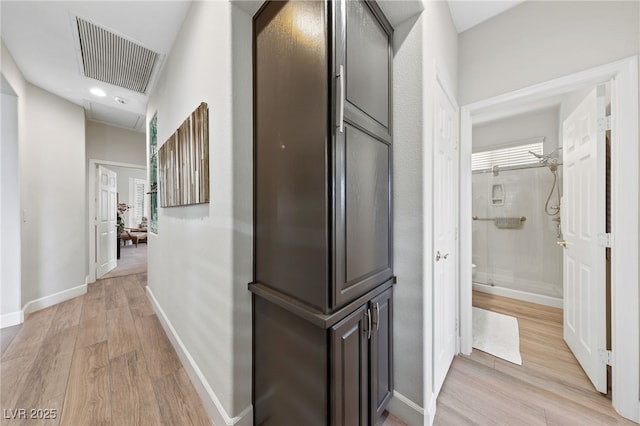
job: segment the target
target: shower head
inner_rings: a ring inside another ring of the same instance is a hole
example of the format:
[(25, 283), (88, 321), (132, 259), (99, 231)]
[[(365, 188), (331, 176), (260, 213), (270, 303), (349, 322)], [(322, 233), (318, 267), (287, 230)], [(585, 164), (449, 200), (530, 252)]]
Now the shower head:
[(547, 154), (538, 154), (532, 151), (527, 152), (539, 159), (539, 163), (542, 164), (549, 166), (553, 166), (555, 167), (558, 163), (558, 158), (554, 157), (554, 156), (558, 151), (562, 149), (562, 147), (558, 147), (551, 152)]
[(545, 158), (545, 156), (541, 154), (538, 154), (530, 150), (527, 152), (529, 153), (541, 160)]

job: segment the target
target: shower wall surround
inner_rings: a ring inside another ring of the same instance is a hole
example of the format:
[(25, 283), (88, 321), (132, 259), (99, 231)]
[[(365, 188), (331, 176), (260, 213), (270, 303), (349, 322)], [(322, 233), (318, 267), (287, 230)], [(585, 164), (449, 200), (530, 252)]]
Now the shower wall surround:
[[(553, 176), (547, 167), (510, 171), (501, 171), (497, 177), (487, 173), (473, 175), (473, 215), (484, 218), (503, 217), (527, 217), (519, 229), (498, 229), (492, 221), (473, 221), (473, 263), (477, 265), (474, 282), (557, 299), (562, 299), (562, 250), (556, 243), (557, 222), (544, 213), (544, 205), (553, 181)], [(504, 205), (492, 205), (491, 198), (492, 187), (497, 184), (504, 188)]]
[[(541, 167), (510, 171), (500, 170), (498, 176), (488, 173), (473, 174), (473, 215), (482, 218), (505, 217), (527, 217), (520, 228), (512, 229), (498, 229), (492, 221), (473, 220), (473, 235), (472, 262), (477, 265), (473, 279), (475, 289), (558, 307), (562, 307), (562, 249), (556, 243), (558, 222), (553, 220), (561, 215), (549, 216), (544, 213), (544, 206), (553, 182), (553, 175), (547, 167)], [(552, 108), (474, 126), (473, 131), (473, 152), (491, 149), (492, 145), (502, 145), (506, 142), (545, 136), (544, 153), (549, 153), (558, 146), (559, 108)], [(501, 188), (503, 201), (499, 203), (494, 202), (495, 188)], [(562, 188), (562, 167), (558, 168), (558, 186)], [(556, 205), (555, 191), (550, 204)]]

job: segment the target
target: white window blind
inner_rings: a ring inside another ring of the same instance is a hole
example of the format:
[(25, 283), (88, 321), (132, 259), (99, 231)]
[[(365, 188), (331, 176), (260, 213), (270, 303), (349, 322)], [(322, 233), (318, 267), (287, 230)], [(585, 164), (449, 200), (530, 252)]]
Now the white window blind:
[(490, 169), (496, 166), (502, 167), (532, 164), (538, 163), (539, 159), (532, 155), (529, 151), (542, 155), (543, 151), (543, 139), (538, 142), (523, 144), (509, 147), (473, 153), (472, 156), (472, 171), (479, 170)]
[(144, 181), (136, 179), (135, 186), (135, 216), (134, 214), (136, 226), (140, 224), (144, 215), (145, 188)]
[(133, 228), (137, 228), (141, 222), (143, 215), (144, 217), (145, 201), (145, 180), (134, 178), (130, 178), (129, 183), (130, 192), (129, 197), (130, 201), (129, 203), (131, 207), (129, 211), (129, 227)]

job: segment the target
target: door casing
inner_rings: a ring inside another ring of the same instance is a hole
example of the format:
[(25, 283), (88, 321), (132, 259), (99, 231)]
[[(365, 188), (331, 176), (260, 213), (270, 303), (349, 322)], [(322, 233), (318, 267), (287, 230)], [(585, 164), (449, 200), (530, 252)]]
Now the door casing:
[(92, 283), (96, 281), (96, 224), (95, 220), (96, 216), (96, 172), (98, 165), (124, 167), (142, 169), (147, 169), (145, 165), (109, 161), (94, 159), (89, 159), (88, 174), (87, 172), (88, 182), (88, 194), (87, 203), (88, 207), (87, 228), (87, 233), (89, 241), (88, 247), (89, 251), (87, 259), (88, 265), (88, 274), (87, 283)]
[(639, 242), (638, 221), (640, 152), (638, 146), (638, 55), (463, 106), (461, 110), (460, 153), (460, 313), (461, 353), (471, 354), (472, 334), (471, 307), (472, 299), (471, 268), (472, 260), (472, 233), (471, 229), (472, 203), (472, 184), (471, 161), (473, 116), (490, 108), (505, 107), (526, 99), (536, 100), (569, 92), (588, 85), (595, 85), (612, 80), (612, 230), (613, 249), (611, 266), (612, 304), (612, 322), (613, 392), (613, 407), (619, 414), (636, 422), (640, 420), (640, 333), (638, 273)]

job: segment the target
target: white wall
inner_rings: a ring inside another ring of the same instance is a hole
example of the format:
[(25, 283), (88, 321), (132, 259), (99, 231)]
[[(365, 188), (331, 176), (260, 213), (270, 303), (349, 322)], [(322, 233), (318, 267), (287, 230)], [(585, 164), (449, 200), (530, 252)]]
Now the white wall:
[(82, 108), (25, 82), (13, 59), (3, 42), (2, 47), (2, 73), (18, 96), (18, 131), (21, 205), (22, 209), (21, 251), (22, 303), (24, 310), (27, 303), (42, 298), (52, 300), (51, 296), (61, 293), (56, 300), (75, 295), (84, 291), (87, 248), (85, 234), (81, 229), (85, 221), (85, 116)]
[(459, 61), (460, 70), (459, 89), (461, 105), (484, 99), (634, 55), (640, 52), (639, 34), (640, 20), (639, 1), (527, 1), (518, 6), (460, 34), (459, 43)]
[(545, 137), (543, 153), (549, 153), (558, 147), (559, 131), (559, 107), (552, 107), (544, 109), (517, 115), (506, 118), (485, 123), (479, 124), (473, 126), (473, 152), (486, 150), (515, 141), (543, 136)]
[(25, 213), (23, 217), (22, 250), (23, 303), (85, 284), (85, 262), (87, 251), (85, 235), (80, 229), (85, 222), (85, 165), (84, 112), (82, 108), (29, 84), (25, 96), (27, 100), (27, 120), (30, 124), (20, 139), (22, 208)]
[(424, 119), (422, 91), (423, 83), (422, 42), (424, 13), (404, 22), (394, 30), (394, 53), (393, 122), (394, 126), (393, 141), (393, 205), (394, 223), (393, 234), (394, 254), (393, 261), (394, 273), (398, 278), (398, 284), (394, 289), (394, 383), (396, 391), (419, 406), (423, 406), (423, 377), (424, 369), (422, 360), (423, 312), (423, 228), (422, 161), (423, 157), (422, 124)]
[(394, 162), (393, 169), (394, 199), (394, 272), (398, 278), (398, 284), (394, 289), (394, 382), (396, 394), (388, 409), (409, 424), (429, 424), (433, 419), (435, 404), (433, 390), (432, 333), (433, 324), (431, 312), (433, 287), (432, 272), (432, 221), (432, 178), (434, 122), (433, 113), (434, 95), (438, 77), (456, 96), (457, 68), (457, 37), (446, 2), (423, 2), (424, 12), (399, 24), (394, 31)]
[(158, 235), (149, 234), (149, 288), (209, 387), (209, 401), (204, 401), (215, 422), (251, 422), (251, 298), (246, 285), (252, 280), (252, 221), (251, 38), (251, 17), (228, 2), (194, 2), (168, 58), (147, 110), (148, 121), (157, 110), (158, 142), (160, 147), (189, 114), (202, 102), (207, 102), (209, 109), (210, 171), (210, 204), (159, 209)]
[(0, 114), (1, 118), (0, 179), (0, 327), (14, 325), (22, 321), (21, 310), (21, 292), (20, 245), (20, 190), (19, 171), (17, 98), (13, 92), (9, 86), (5, 91), (5, 79), (1, 76), (3, 85)]
[(146, 143), (145, 134), (92, 121), (87, 120), (86, 125), (86, 155), (87, 159), (92, 159), (146, 166)]

